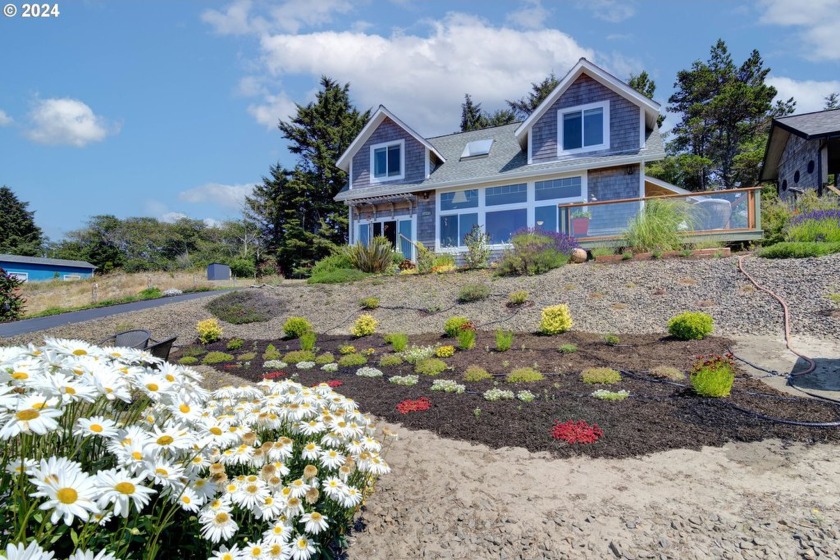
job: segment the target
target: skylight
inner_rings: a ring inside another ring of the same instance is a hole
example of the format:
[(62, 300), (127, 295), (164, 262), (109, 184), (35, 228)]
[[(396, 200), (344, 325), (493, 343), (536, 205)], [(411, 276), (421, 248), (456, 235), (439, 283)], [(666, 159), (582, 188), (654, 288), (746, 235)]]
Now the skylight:
[(461, 155), (461, 159), (482, 156), (487, 156), (489, 153), (494, 140), (492, 139), (486, 139), (482, 140), (478, 140), (467, 143)]

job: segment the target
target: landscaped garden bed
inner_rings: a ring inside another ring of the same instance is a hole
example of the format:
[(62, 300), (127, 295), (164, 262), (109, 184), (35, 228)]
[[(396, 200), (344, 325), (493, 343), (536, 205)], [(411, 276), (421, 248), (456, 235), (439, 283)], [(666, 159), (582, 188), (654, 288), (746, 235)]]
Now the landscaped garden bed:
[[(552, 336), (516, 333), (509, 351), (496, 351), (496, 333), (479, 331), (472, 350), (455, 350), (451, 357), (438, 358), (448, 368), (434, 376), (419, 374), (415, 386), (389, 382), (389, 377), (417, 375), (413, 364), (381, 365), (382, 357), (396, 354), (382, 335), (359, 337), (318, 335), (316, 355), (333, 354), (334, 361), (353, 354), (355, 365), (339, 366), (324, 372), (322, 363), (264, 367), (263, 356), (269, 341), (244, 341), (240, 349), (251, 360), (232, 359), (213, 365), (235, 376), (257, 382), (267, 375), (276, 379), (294, 377), (307, 386), (330, 381), (342, 393), (357, 401), (361, 409), (410, 428), (426, 429), (446, 437), (482, 443), (492, 447), (520, 446), (532, 451), (548, 451), (557, 456), (584, 454), (603, 457), (629, 457), (671, 449), (721, 445), (728, 441), (753, 441), (776, 438), (805, 442), (840, 441), (840, 430), (782, 424), (759, 418), (756, 414), (796, 421), (831, 422), (840, 418), (839, 405), (780, 394), (760, 381), (739, 373), (728, 398), (707, 398), (696, 396), (687, 379), (673, 381), (650, 374), (658, 366), (668, 366), (687, 373), (701, 356), (725, 355), (731, 343), (727, 339), (714, 337), (701, 340), (681, 341), (659, 335), (621, 335), (610, 337), (578, 332)], [(594, 443), (571, 443), (551, 437), (557, 424), (582, 421), (604, 432)], [(622, 372), (621, 382), (608, 385), (583, 383), (580, 372), (588, 368), (613, 368)], [(457, 339), (430, 334), (409, 336), (409, 346), (458, 346)], [(504, 377), (518, 368), (533, 368), (546, 378), (535, 382), (507, 382)], [(471, 366), (480, 366), (494, 378), (476, 382), (464, 381), (464, 373)], [(271, 343), (281, 356), (299, 349), (298, 340), (276, 340)], [(465, 387), (462, 393), (431, 389), (438, 380), (450, 380)], [(488, 401), (484, 394), (493, 389), (512, 392), (513, 399)], [(592, 394), (599, 390), (630, 393), (613, 400), (598, 399)], [(225, 352), (227, 341), (218, 341), (201, 349)], [(518, 397), (525, 390), (535, 397), (529, 402)], [(351, 345), (356, 352), (341, 354)]]

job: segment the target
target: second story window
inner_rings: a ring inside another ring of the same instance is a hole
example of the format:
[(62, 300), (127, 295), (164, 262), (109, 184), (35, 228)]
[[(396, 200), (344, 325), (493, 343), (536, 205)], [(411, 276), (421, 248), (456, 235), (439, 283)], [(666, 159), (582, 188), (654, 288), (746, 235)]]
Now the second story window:
[(558, 154), (564, 154), (608, 149), (610, 144), (609, 137), (609, 101), (558, 110)]
[(379, 182), (403, 179), (405, 175), (404, 170), (404, 140), (371, 145), (371, 182)]

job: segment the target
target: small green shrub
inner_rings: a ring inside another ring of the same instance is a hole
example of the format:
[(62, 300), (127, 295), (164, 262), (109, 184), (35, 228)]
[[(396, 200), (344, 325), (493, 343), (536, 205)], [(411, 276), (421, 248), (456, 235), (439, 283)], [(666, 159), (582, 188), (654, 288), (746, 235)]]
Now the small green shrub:
[(526, 290), (513, 291), (509, 296), (509, 303), (513, 305), (522, 305), (528, 301), (529, 294)]
[(367, 364), (367, 358), (361, 354), (355, 353), (353, 354), (347, 354), (342, 356), (338, 361), (338, 365), (342, 367), (355, 367), (362, 366)]
[(464, 255), (464, 262), (467, 269), (473, 269), (486, 268), (491, 254), (490, 243), (490, 236), (482, 231), (481, 227), (476, 224), (474, 224), (470, 232), (464, 238), (464, 243), (467, 247), (467, 251)]
[(421, 361), (433, 357), (436, 349), (432, 346), (416, 346), (412, 345), (401, 353), (401, 357), (407, 362), (411, 364), (415, 364)]
[(545, 379), (544, 375), (533, 368), (527, 367), (513, 369), (506, 377), (506, 381), (511, 383), (524, 382), (537, 382)]
[(613, 334), (608, 334), (603, 337), (603, 339), (605, 344), (609, 346), (616, 346), (620, 343), (620, 339), (617, 335)]
[(368, 245), (358, 243), (345, 249), (345, 252), (352, 266), (361, 271), (369, 273), (381, 273), (389, 270), (393, 267), (394, 255), (393, 244), (386, 237), (374, 237)]
[(215, 351), (210, 352), (203, 358), (202, 363), (206, 365), (210, 365), (219, 363), (224, 362), (233, 361), (235, 357), (231, 354), (222, 352)]
[(24, 282), (17, 276), (8, 273), (0, 266), (0, 323), (18, 320), (24, 315), (26, 300), (22, 295), (20, 288)]
[(690, 376), (691, 385), (697, 394), (704, 397), (726, 397), (730, 395), (735, 376), (735, 370), (734, 365), (728, 357), (724, 356), (713, 355), (697, 361), (692, 368)]
[(615, 249), (610, 247), (597, 247), (591, 249), (591, 253), (593, 258), (600, 256), (609, 256), (615, 254)]
[(450, 345), (443, 345), (445, 346), (440, 346), (436, 348), (435, 352), (435, 356), (439, 358), (448, 358), (453, 356), (455, 352), (454, 346)]
[(657, 378), (673, 381), (681, 381), (685, 379), (685, 374), (678, 369), (670, 366), (656, 366), (650, 371), (651, 375)]
[(461, 287), (458, 294), (457, 301), (461, 304), (484, 300), (489, 297), (491, 292), (490, 287), (482, 283), (470, 283)]
[(316, 365), (324, 365), (328, 363), (334, 363), (335, 359), (333, 354), (329, 352), (325, 352), (315, 357), (315, 361)]
[(762, 248), (757, 252), (758, 256), (765, 258), (803, 258), (827, 256), (831, 254), (840, 253), (840, 243), (836, 242), (831, 243), (825, 242), (782, 242), (771, 246)]
[(160, 289), (156, 287), (150, 287), (152, 288), (147, 288), (141, 291), (139, 295), (141, 299), (154, 299), (162, 297), (162, 293)]
[(250, 361), (256, 358), (256, 353), (252, 352), (246, 352), (236, 357), (237, 361), (241, 361), (245, 362)]
[(306, 319), (302, 317), (291, 317), (286, 320), (283, 326), (284, 335), (288, 338), (293, 339), (298, 338), (302, 335), (313, 330), (310, 322)]
[(415, 366), (415, 373), (423, 375), (432, 376), (438, 375), (447, 369), (448, 367), (444, 361), (437, 358), (428, 358), (418, 362)]
[(671, 335), (680, 340), (700, 340), (712, 333), (714, 324), (713, 319), (710, 315), (700, 312), (684, 312), (670, 319), (668, 325), (668, 330)]
[(558, 349), (559, 352), (564, 354), (568, 354), (577, 352), (578, 349), (576, 345), (572, 343), (568, 343), (560, 346)]
[(611, 391), (603, 389), (595, 390), (591, 395), (593, 397), (601, 400), (612, 401), (621, 401), (626, 399), (631, 394), (625, 390), (615, 391)]
[(227, 293), (213, 299), (204, 307), (216, 317), (228, 323), (235, 324), (246, 324), (258, 322), (265, 322), (278, 315), (283, 311), (283, 305), (280, 300), (257, 290), (240, 290)]
[(321, 275), (333, 272), (337, 270), (343, 270), (354, 269), (346, 253), (342, 250), (337, 250), (336, 252), (318, 261), (311, 269), (311, 276)]
[(367, 297), (360, 300), (359, 305), (364, 309), (373, 310), (378, 308), (380, 304), (379, 298), (375, 297)]
[(368, 314), (364, 314), (359, 316), (350, 330), (352, 335), (358, 338), (372, 335), (375, 333), (378, 322), (374, 317)]
[(267, 361), (272, 360), (278, 360), (281, 358), (281, 354), (274, 345), (270, 343), (265, 350), (262, 355), (263, 360)]
[(306, 282), (310, 284), (338, 284), (349, 283), (361, 280), (367, 278), (369, 274), (353, 268), (347, 269), (338, 269), (316, 274), (314, 272)]
[(477, 382), (492, 379), (493, 377), (487, 370), (479, 366), (475, 365), (470, 365), (465, 371), (463, 375), (463, 379), (468, 382)]
[(234, 351), (240, 349), (244, 344), (244, 340), (240, 338), (233, 338), (227, 343), (226, 348), (227, 350)]
[(354, 354), (358, 351), (357, 350), (354, 346), (350, 345), (339, 345), (338, 350), (339, 354), (343, 355)]
[(603, 367), (585, 369), (581, 374), (581, 378), (584, 383), (591, 384), (614, 384), (620, 382), (622, 378), (619, 372), (613, 369), (604, 367)]
[(206, 319), (197, 323), (196, 330), (198, 333), (198, 339), (203, 344), (209, 344), (220, 339), (223, 332), (221, 327), (216, 319)]
[(300, 335), (299, 342), (300, 340), (300, 349), (307, 351), (313, 351), (315, 347), (317, 340), (317, 333), (309, 331)]
[(446, 320), (444, 324), (444, 331), (447, 337), (457, 337), (458, 334), (464, 326), (470, 324), (470, 320), (465, 317), (459, 316), (453, 316)]
[(506, 249), (498, 262), (497, 270), (500, 275), (530, 275), (541, 274), (564, 265), (568, 262), (570, 253), (577, 245), (573, 239), (561, 233), (550, 232), (543, 230), (528, 229), (512, 233), (511, 241), (512, 247)]
[(379, 365), (383, 367), (389, 367), (398, 366), (402, 364), (403, 360), (401, 356), (397, 354), (386, 354), (380, 358)]
[(302, 350), (298, 350), (296, 351), (291, 351), (287, 353), (283, 356), (282, 360), (288, 364), (296, 364), (300, 362), (315, 362), (315, 355), (312, 351)]
[(197, 357), (193, 356), (185, 356), (181, 358), (180, 359), (178, 363), (182, 365), (192, 365), (196, 364), (200, 361)]
[(384, 336), (385, 342), (391, 345), (394, 352), (402, 352), (407, 347), (409, 340), (408, 336), (404, 333), (391, 333)]
[(468, 350), (472, 349), (475, 345), (476, 338), (476, 334), (475, 330), (471, 329), (463, 329), (457, 334), (458, 341), (458, 345), (459, 349), (464, 350)]
[(204, 355), (207, 351), (205, 348), (195, 345), (183, 347), (180, 351), (182, 356), (193, 357), (198, 357)]
[(567, 331), (572, 327), (573, 323), (570, 311), (568, 305), (564, 304), (552, 306), (544, 308), (541, 313), (541, 319), (539, 333), (547, 335), (553, 335), (562, 333)]
[(497, 330), (495, 334), (496, 350), (500, 352), (508, 351), (511, 347), (513, 342), (514, 336), (513, 332), (501, 330)]

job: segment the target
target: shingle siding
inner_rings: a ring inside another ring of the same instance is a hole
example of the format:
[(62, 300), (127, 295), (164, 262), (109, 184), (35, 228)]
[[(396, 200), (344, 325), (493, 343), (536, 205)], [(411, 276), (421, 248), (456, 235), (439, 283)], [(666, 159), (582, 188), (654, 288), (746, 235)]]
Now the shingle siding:
[(587, 152), (576, 155), (564, 155), (563, 158), (588, 157), (595, 155), (605, 155), (611, 152), (640, 150), (640, 108), (625, 98), (586, 75), (581, 75), (533, 126), (530, 133), (530, 138), (533, 164), (557, 159), (558, 114), (559, 110), (580, 105), (605, 101), (610, 101), (610, 149)]
[(436, 204), (435, 200), (436, 194), (433, 190), (429, 195), (428, 200), (424, 200), (423, 196), (418, 196), (417, 203), (417, 240), (430, 250), (434, 250), (435, 246), (436, 230)]
[[(778, 169), (778, 185), (780, 197), (784, 199), (792, 198), (794, 193), (789, 190), (792, 186), (799, 189), (819, 189), (820, 155), (819, 150), (820, 140), (813, 140), (809, 141), (792, 134), (789, 138), (784, 150)], [(813, 171), (808, 174), (808, 164), (813, 161)], [(799, 182), (795, 181), (797, 170), (799, 174)]]
[(369, 186), (371, 174), (370, 165), (370, 146), (377, 144), (399, 140), (405, 140), (405, 178), (393, 182), (398, 183), (415, 183), (423, 181), (425, 177), (425, 147), (410, 134), (389, 118), (386, 118), (377, 128), (370, 137), (354, 156), (352, 160), (352, 188)]

